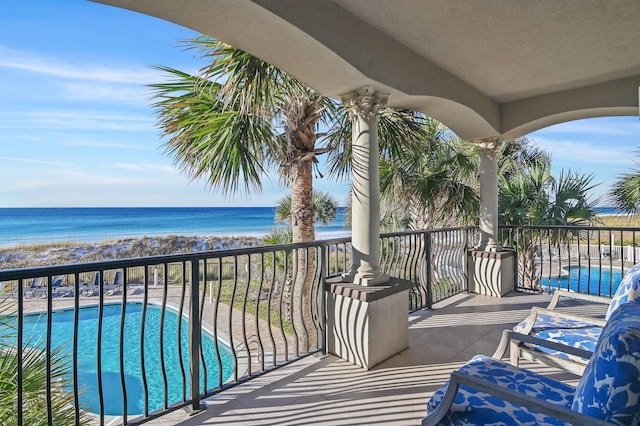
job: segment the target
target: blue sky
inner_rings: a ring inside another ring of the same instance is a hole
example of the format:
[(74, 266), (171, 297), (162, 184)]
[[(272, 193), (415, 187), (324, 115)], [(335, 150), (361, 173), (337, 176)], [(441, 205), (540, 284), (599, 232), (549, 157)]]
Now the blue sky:
[[(149, 67), (155, 63), (193, 72), (199, 67), (190, 54), (177, 45), (178, 41), (196, 35), (192, 31), (148, 16), (82, 0), (5, 0), (0, 3), (0, 160), (0, 207), (135, 206), (208, 206), (241, 205), (270, 206), (289, 191), (279, 185), (276, 178), (264, 181), (264, 193), (248, 196), (224, 197), (220, 191), (210, 190), (202, 182), (192, 182), (173, 167), (171, 159), (163, 154), (146, 84), (163, 81), (162, 75)], [(528, 137), (551, 153), (555, 170), (567, 168), (595, 174), (594, 182), (601, 183), (593, 197), (601, 196), (617, 175), (632, 168), (640, 141), (640, 122), (636, 116), (584, 120), (562, 124), (535, 132)], [(347, 186), (319, 179), (314, 182), (319, 189), (333, 192), (341, 205), (346, 201)]]

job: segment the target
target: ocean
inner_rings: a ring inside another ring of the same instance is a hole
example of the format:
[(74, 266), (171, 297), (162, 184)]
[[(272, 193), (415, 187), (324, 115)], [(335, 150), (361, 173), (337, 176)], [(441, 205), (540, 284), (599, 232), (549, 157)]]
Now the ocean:
[[(167, 208), (0, 208), (0, 246), (67, 241), (94, 242), (118, 238), (169, 235), (202, 236), (206, 235), (227, 236), (259, 236), (267, 233), (280, 224), (275, 222), (275, 207), (227, 207), (189, 208), (169, 207)], [(344, 208), (340, 208), (335, 222), (326, 227), (317, 227), (317, 236), (329, 238), (348, 234), (348, 230), (344, 228)]]
[[(224, 236), (260, 236), (283, 224), (275, 223), (275, 207), (217, 207), (195, 208), (169, 207), (165, 208), (0, 208), (0, 247), (21, 244), (45, 243), (66, 241), (93, 242), (129, 237), (172, 235), (203, 236), (207, 235)], [(349, 230), (345, 228), (345, 208), (339, 208), (336, 220), (328, 226), (317, 226), (316, 231), (317, 238), (329, 238), (349, 235)], [(599, 214), (604, 215), (618, 214), (617, 209), (610, 207), (597, 207)]]

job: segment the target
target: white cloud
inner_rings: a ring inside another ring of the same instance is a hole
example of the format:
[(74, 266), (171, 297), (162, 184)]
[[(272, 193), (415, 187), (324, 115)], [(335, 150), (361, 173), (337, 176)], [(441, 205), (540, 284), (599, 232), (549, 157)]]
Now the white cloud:
[(150, 103), (150, 89), (141, 85), (129, 85), (108, 83), (104, 82), (100, 83), (88, 82), (65, 82), (61, 84), (63, 96), (69, 99), (76, 100), (96, 102), (115, 102), (137, 105), (141, 107), (149, 107)]
[(12, 163), (16, 162), (42, 165), (55, 166), (62, 168), (72, 166), (72, 164), (63, 162), (55, 161), (40, 160), (31, 158), (8, 157), (0, 156), (0, 161), (7, 161)]
[(158, 80), (159, 72), (150, 68), (136, 64), (121, 64), (117, 66), (80, 64), (67, 62), (58, 58), (36, 53), (18, 50), (0, 46), (0, 68), (7, 68), (47, 75), (66, 79), (135, 84), (145, 85)]
[(105, 113), (77, 109), (79, 110), (61, 110), (18, 112), (11, 112), (3, 113), (0, 128), (9, 129), (18, 129), (22, 128), (31, 129), (80, 129), (103, 130), (136, 131), (154, 131), (154, 119), (147, 114), (133, 113), (127, 114)]
[(116, 163), (114, 166), (115, 168), (125, 170), (137, 172), (158, 171), (163, 173), (174, 174), (178, 172), (173, 166), (167, 165), (144, 163)]
[(538, 137), (530, 137), (531, 141), (541, 148), (552, 154), (552, 163), (557, 161), (573, 163), (577, 165), (594, 164), (599, 164), (612, 166), (631, 165), (636, 152), (635, 148), (626, 145), (606, 144), (597, 144), (567, 139), (561, 139)]
[(134, 143), (125, 143), (106, 141), (98, 141), (87, 139), (68, 139), (68, 137), (65, 141), (61, 142), (62, 145), (67, 146), (85, 147), (96, 148), (119, 149), (131, 150), (138, 151), (150, 151), (150, 146), (141, 145)]

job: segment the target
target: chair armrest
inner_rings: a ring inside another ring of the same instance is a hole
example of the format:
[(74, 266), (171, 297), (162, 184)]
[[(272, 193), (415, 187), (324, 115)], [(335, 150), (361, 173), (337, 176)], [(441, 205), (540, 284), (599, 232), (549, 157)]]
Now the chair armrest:
[(502, 359), (504, 356), (511, 343), (519, 344), (520, 343), (527, 343), (558, 351), (583, 358), (590, 359), (593, 353), (583, 349), (577, 348), (560, 343), (540, 338), (526, 334), (518, 333), (512, 330), (504, 330), (499, 344), (496, 350), (492, 356), (495, 359)]
[(573, 299), (577, 299), (587, 301), (598, 303), (609, 304), (611, 303), (611, 299), (609, 298), (587, 294), (571, 292), (564, 290), (555, 290), (552, 299), (546, 309), (554, 310), (556, 306), (559, 301), (560, 297), (565, 297)]
[(565, 407), (550, 403), (551, 402), (515, 392), (513, 390), (499, 384), (488, 382), (476, 377), (471, 376), (455, 370), (451, 375), (450, 381), (446, 392), (441, 404), (431, 413), (422, 420), (422, 426), (430, 426), (437, 425), (440, 421), (448, 412), (454, 401), (460, 385), (466, 386), (497, 397), (510, 402), (556, 418), (574, 425), (584, 425), (611, 426), (611, 423), (577, 412)]
[[(549, 310), (545, 308), (533, 307), (532, 309), (532, 313), (535, 312), (535, 315), (544, 314), (557, 318), (566, 319), (584, 322), (592, 325), (598, 327), (602, 327), (606, 324), (606, 320), (599, 318), (592, 317), (579, 315), (563, 312), (553, 310)], [(533, 320), (530, 325), (530, 328), (528, 322), (527, 327), (524, 328), (530, 332), (536, 320)]]
[(553, 350), (576, 356), (582, 358), (589, 359), (593, 356), (593, 352), (567, 345), (557, 342), (539, 338), (534, 336), (518, 333), (511, 330), (504, 330), (500, 345), (502, 345), (502, 341), (506, 340), (507, 343), (511, 342), (518, 343), (526, 343), (547, 348)]
[(560, 312), (535, 306), (531, 308), (531, 312), (527, 318), (527, 322), (522, 331), (523, 334), (529, 334), (532, 330), (539, 314), (545, 314), (553, 317), (578, 321), (588, 323), (598, 327), (604, 327), (606, 321), (602, 319), (577, 315), (564, 312)]

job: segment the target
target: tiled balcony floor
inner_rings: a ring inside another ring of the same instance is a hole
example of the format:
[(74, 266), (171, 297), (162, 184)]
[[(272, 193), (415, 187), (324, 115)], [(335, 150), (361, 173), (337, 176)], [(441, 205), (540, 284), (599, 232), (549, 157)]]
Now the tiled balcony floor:
[[(433, 392), (446, 380), (451, 372), (476, 354), (492, 355), (499, 343), (503, 329), (511, 327), (526, 317), (532, 305), (546, 306), (551, 296), (514, 293), (501, 299), (463, 294), (436, 305), (433, 310), (414, 313), (410, 317), (410, 348), (368, 371), (331, 356), (306, 358), (206, 400), (207, 410), (189, 418), (182, 409), (149, 423), (158, 425), (418, 425), (425, 412), (426, 402)], [(537, 363), (524, 362), (526, 368), (575, 384), (578, 377)], [(605, 305), (567, 305), (559, 309), (578, 314), (603, 315), (606, 309)]]

